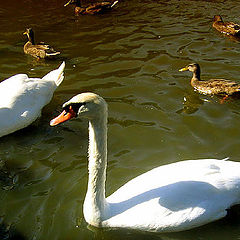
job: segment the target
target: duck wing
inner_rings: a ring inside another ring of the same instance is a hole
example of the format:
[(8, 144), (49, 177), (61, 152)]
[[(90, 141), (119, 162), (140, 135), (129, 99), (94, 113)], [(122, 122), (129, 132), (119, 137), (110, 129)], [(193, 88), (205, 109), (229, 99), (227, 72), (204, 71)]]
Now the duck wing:
[(112, 3), (108, 2), (98, 2), (100, 3), (96, 3), (91, 5), (86, 8), (86, 12), (89, 13), (100, 13), (101, 11), (110, 10), (111, 8)]
[(202, 93), (209, 94), (225, 94), (230, 95), (232, 94), (240, 91), (240, 84), (239, 84), (234, 81), (227, 80), (223, 79), (210, 79), (212, 80), (204, 81), (198, 81), (198, 83), (194, 86), (193, 87), (197, 90)]

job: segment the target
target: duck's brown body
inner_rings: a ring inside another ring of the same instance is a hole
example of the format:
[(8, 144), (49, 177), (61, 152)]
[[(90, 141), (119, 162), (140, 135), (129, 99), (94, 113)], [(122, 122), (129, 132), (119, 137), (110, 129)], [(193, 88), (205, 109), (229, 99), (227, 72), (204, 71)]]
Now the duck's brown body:
[(75, 15), (91, 15), (105, 13), (103, 12), (109, 11), (117, 4), (118, 0), (113, 2), (111, 2), (107, 1), (94, 3), (89, 5), (85, 7), (82, 7), (80, 0), (70, 0), (69, 2), (64, 5), (65, 6), (69, 5), (70, 4), (75, 4)]
[(26, 34), (28, 37), (28, 41), (24, 46), (23, 51), (24, 49), (24, 53), (28, 54), (36, 58), (41, 59), (60, 54), (60, 52), (56, 52), (50, 45), (43, 43), (35, 44), (34, 39), (34, 34), (32, 29), (30, 28), (28, 28), (24, 34)]
[(240, 93), (240, 84), (234, 81), (222, 79), (212, 79), (205, 81), (200, 79), (200, 67), (198, 64), (194, 63), (190, 64), (184, 68), (183, 68), (178, 71), (185, 71), (187, 70), (193, 72), (193, 76), (191, 80), (191, 84), (194, 89), (203, 94), (218, 95), (231, 95), (235, 94)]
[(216, 15), (213, 20), (213, 24), (212, 26), (217, 30), (222, 33), (229, 35), (238, 36), (240, 36), (240, 25), (232, 22), (225, 22), (223, 21), (221, 16), (220, 15)]
[(59, 53), (61, 52), (56, 52), (52, 47), (46, 44), (42, 44), (34, 45), (29, 41), (24, 45), (24, 53), (25, 53), (37, 58), (43, 58), (41, 59), (48, 57), (55, 55), (61, 54)]
[(191, 80), (191, 84), (194, 88), (196, 90), (201, 93), (205, 94), (218, 95), (232, 95), (238, 92), (239, 94), (240, 92), (240, 85), (233, 81), (222, 79), (212, 79), (205, 81), (200, 80), (200, 81), (193, 78)]
[(81, 7), (76, 7), (75, 9), (75, 13), (76, 15), (87, 14), (96, 14), (105, 12), (112, 9), (111, 5), (113, 4), (109, 2), (99, 2), (101, 3), (96, 3), (89, 6), (85, 8)]

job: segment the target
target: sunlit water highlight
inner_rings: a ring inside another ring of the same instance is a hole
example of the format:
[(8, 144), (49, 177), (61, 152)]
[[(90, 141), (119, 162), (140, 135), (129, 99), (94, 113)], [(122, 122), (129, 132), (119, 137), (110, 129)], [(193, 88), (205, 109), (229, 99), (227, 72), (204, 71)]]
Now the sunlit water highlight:
[[(33, 77), (40, 77), (58, 66), (62, 60), (66, 61), (65, 80), (57, 90), (50, 104), (44, 108), (41, 118), (29, 127), (20, 131), (0, 139), (0, 218), (2, 239), (10, 239), (13, 235), (20, 239), (32, 240), (43, 239), (58, 240), (117, 239), (238, 239), (240, 235), (240, 217), (235, 219), (225, 219), (191, 231), (173, 234), (147, 234), (132, 232), (127, 230), (113, 231), (100, 230), (88, 227), (83, 218), (82, 207), (87, 185), (87, 148), (88, 140), (87, 123), (83, 121), (73, 121), (54, 128), (49, 126), (49, 121), (60, 112), (62, 103), (79, 92), (92, 91), (104, 97), (109, 105), (108, 164), (106, 192), (107, 196), (127, 181), (140, 174), (157, 166), (186, 159), (211, 158), (223, 158), (228, 157), (239, 162), (240, 116), (240, 100), (230, 100), (221, 105), (218, 98), (207, 97), (194, 92), (189, 83), (192, 74), (187, 72), (181, 73), (179, 69), (192, 62), (198, 62), (202, 69), (202, 78), (207, 79), (213, 77), (238, 80), (240, 70), (239, 43), (221, 35), (211, 28), (212, 15), (221, 14), (224, 19), (239, 22), (239, 1), (223, 0), (209, 1), (179, 0), (161, 1), (142, 0), (121, 1), (114, 11), (100, 16), (85, 16), (77, 18), (73, 16), (73, 8), (63, 8), (65, 1), (41, 1), (25, 0), (0, 2), (0, 81), (17, 73), (25, 73)], [(35, 29), (36, 41), (44, 41), (53, 45), (55, 49), (62, 52), (61, 56), (54, 60), (38, 61), (23, 54), (23, 46), (26, 39), (22, 34), (27, 26)]]

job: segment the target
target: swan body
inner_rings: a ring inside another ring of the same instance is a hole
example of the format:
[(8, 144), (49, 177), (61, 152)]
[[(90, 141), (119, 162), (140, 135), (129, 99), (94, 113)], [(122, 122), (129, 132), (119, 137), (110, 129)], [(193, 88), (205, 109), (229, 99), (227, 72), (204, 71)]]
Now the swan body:
[(224, 217), (227, 213), (227, 209), (236, 204), (240, 203), (240, 163), (231, 161), (211, 159), (193, 160), (182, 161), (158, 167), (151, 170), (131, 180), (107, 198), (105, 196), (105, 188), (107, 157), (107, 103), (99, 96), (92, 93), (83, 93), (74, 97), (63, 105), (63, 112), (57, 117), (50, 122), (51, 127), (75, 117), (83, 117), (89, 119), (89, 173), (88, 188), (84, 203), (83, 210), (85, 219), (89, 224), (97, 227), (120, 228), (125, 228), (155, 232), (173, 232), (191, 229), (208, 223)]
[(29, 125), (37, 119), (41, 115), (41, 111), (44, 106), (49, 103), (51, 99), (56, 88), (60, 85), (64, 78), (63, 74), (65, 63), (63, 62), (58, 69), (54, 70), (50, 72), (42, 78), (30, 78), (25, 74), (18, 74), (11, 77), (5, 80), (0, 83), (0, 137), (9, 134), (25, 127)]
[[(130, 181), (106, 199), (111, 214), (111, 218), (103, 221), (103, 225), (110, 227), (118, 226), (119, 227), (132, 228), (147, 231), (156, 231), (167, 232), (187, 230), (214, 221), (223, 217), (227, 214), (226, 210), (231, 206), (240, 202), (240, 193), (239, 189), (240, 183), (240, 164), (234, 162), (211, 159), (203, 160), (189, 160), (158, 167)], [(239, 170), (234, 174), (232, 171), (237, 168)]]

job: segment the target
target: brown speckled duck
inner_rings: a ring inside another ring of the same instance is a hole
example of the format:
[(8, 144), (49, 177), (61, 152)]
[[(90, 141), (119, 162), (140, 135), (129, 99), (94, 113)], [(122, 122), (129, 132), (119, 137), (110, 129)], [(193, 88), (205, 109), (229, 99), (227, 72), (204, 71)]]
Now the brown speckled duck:
[(223, 22), (222, 17), (219, 15), (215, 15), (213, 20), (213, 24), (212, 26), (217, 30), (222, 33), (229, 35), (238, 36), (240, 36), (240, 25), (232, 22)]
[(200, 68), (199, 64), (195, 63), (192, 63), (181, 69), (179, 71), (187, 71), (193, 72), (193, 76), (191, 80), (191, 84), (194, 89), (203, 94), (218, 95), (225, 95), (225, 97), (236, 94), (236, 93), (240, 94), (240, 84), (237, 83), (233, 81), (223, 79), (219, 79), (201, 80), (200, 77)]
[(103, 13), (112, 9), (118, 2), (118, 0), (111, 2), (107, 1), (94, 3), (89, 5), (85, 7), (82, 7), (81, 2), (81, 0), (71, 0), (64, 5), (65, 6), (66, 6), (70, 4), (75, 4), (75, 15), (83, 15), (90, 14), (90, 15)]
[(25, 32), (23, 34), (27, 35), (28, 39), (28, 41), (24, 46), (24, 53), (28, 54), (36, 58), (41, 59), (47, 58), (53, 56), (60, 54), (60, 52), (56, 52), (51, 46), (42, 42), (38, 44), (35, 44), (34, 35), (34, 33), (32, 29), (31, 28), (27, 28)]

